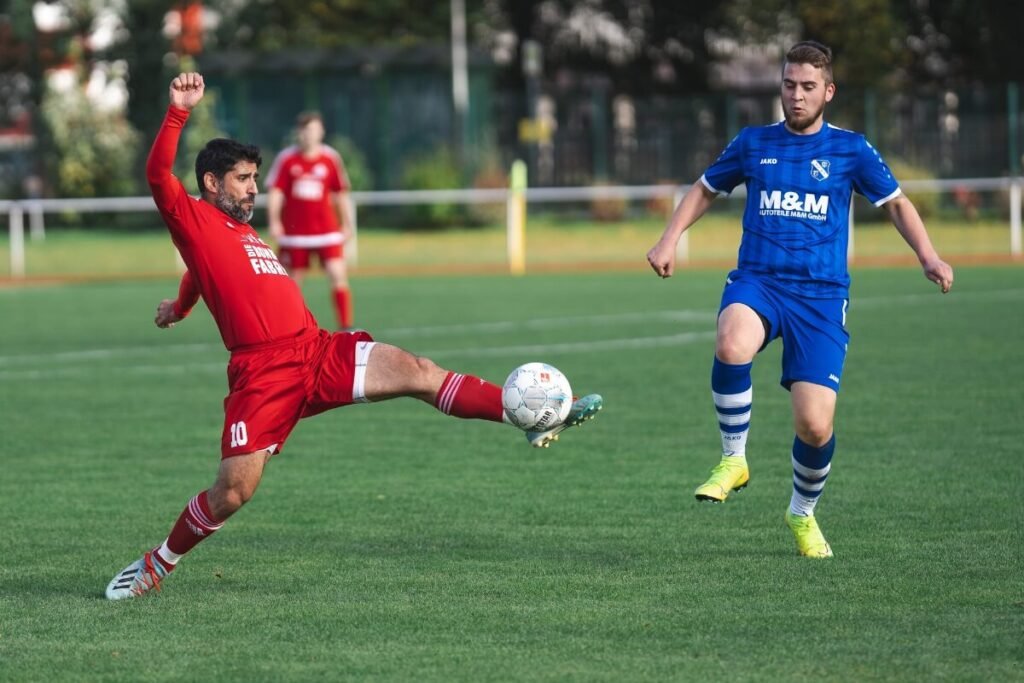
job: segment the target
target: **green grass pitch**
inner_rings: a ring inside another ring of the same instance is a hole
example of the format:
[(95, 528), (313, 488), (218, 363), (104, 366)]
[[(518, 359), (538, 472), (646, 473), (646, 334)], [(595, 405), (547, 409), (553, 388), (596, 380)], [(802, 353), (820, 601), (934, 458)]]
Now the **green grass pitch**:
[[(603, 392), (607, 409), (548, 450), (533, 451), (512, 428), (450, 419), (411, 399), (338, 410), (301, 423), (248, 506), (183, 561), (160, 594), (112, 605), (101, 596), (108, 579), (164, 535), (190, 496), (211, 483), (217, 466), (226, 355), (205, 308), (171, 331), (151, 325), (156, 302), (177, 292), (173, 280), (0, 289), (0, 681), (276, 680), (557, 681), (698, 680), (1024, 680), (1024, 503), (1024, 269), (959, 268), (954, 292), (943, 298), (916, 270), (857, 270), (849, 318), (852, 340), (837, 414), (837, 458), (817, 515), (837, 555), (826, 563), (799, 558), (783, 517), (791, 491), (789, 396), (778, 385), (780, 348), (776, 341), (754, 364), (755, 404), (750, 444), (751, 486), (722, 505), (696, 504), (691, 493), (718, 459), (718, 436), (708, 387), (715, 313), (724, 271), (683, 271), (668, 281), (637, 273), (501, 277), (363, 278), (355, 281), (357, 319), (380, 339), (432, 357), (443, 365), (500, 382), (517, 363), (543, 359), (565, 370), (577, 392)], [(324, 281), (312, 280), (305, 293), (320, 320), (331, 321)]]

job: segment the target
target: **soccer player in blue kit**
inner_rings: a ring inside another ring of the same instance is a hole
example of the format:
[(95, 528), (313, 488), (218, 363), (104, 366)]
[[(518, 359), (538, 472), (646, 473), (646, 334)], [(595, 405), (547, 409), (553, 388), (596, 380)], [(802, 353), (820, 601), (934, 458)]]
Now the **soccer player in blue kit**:
[(940, 259), (912, 202), (904, 196), (883, 159), (862, 135), (832, 126), (824, 120), (824, 107), (834, 96), (830, 48), (810, 40), (794, 45), (786, 55), (780, 88), (785, 120), (770, 126), (744, 128), (683, 198), (659, 241), (646, 255), (651, 266), (662, 279), (673, 275), (676, 246), (682, 233), (703, 215), (716, 197), (746, 182), (747, 195), (737, 269), (728, 275), (720, 306), (711, 385), (721, 433), (723, 456), (708, 480), (694, 491), (697, 500), (723, 502), (731, 491), (746, 487), (750, 477), (745, 455), (752, 405), (751, 367), (754, 356), (776, 337), (783, 338), (782, 385), (790, 391), (795, 433), (792, 450), (793, 492), (785, 518), (794, 534), (800, 555), (825, 559), (833, 554), (815, 519), (814, 510), (828, 476), (835, 445), (833, 419), (849, 336), (846, 330), (849, 279), (847, 261), (849, 208), (854, 190), (883, 209), (919, 259), (926, 277), (948, 293), (953, 282), (953, 269)]

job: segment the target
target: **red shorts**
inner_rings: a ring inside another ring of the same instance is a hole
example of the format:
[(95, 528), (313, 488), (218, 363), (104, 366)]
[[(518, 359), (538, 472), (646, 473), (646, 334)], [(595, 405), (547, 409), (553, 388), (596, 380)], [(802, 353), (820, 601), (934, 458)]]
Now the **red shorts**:
[(309, 268), (312, 253), (316, 254), (322, 267), (328, 260), (343, 258), (343, 248), (341, 244), (334, 244), (313, 248), (281, 247), (279, 251), (279, 259), (286, 269), (305, 269)]
[(318, 329), (294, 338), (233, 352), (228, 367), (229, 394), (224, 400), (225, 422), (222, 437), (222, 457), (226, 458), (267, 449), (274, 453), (279, 452), (298, 420), (337, 407), (366, 401), (364, 386), (367, 361), (374, 343), (372, 337), (364, 331), (333, 333)]

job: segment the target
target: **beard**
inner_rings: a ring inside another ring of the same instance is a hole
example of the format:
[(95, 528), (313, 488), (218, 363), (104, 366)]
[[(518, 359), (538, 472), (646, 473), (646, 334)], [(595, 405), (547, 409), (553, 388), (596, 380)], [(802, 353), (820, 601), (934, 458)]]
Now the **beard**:
[[(255, 196), (248, 195), (244, 199), (234, 199), (230, 198), (221, 186), (219, 193), (214, 198), (214, 205), (223, 212), (240, 223), (248, 224), (253, 219)], [(247, 207), (243, 205), (243, 201), (253, 202), (252, 206)]]
[(805, 106), (804, 114), (804, 118), (799, 119), (788, 109), (784, 107), (784, 112), (785, 122), (788, 128), (795, 132), (799, 132), (808, 128), (819, 120), (823, 113), (824, 109), (824, 103), (815, 111), (810, 111)]

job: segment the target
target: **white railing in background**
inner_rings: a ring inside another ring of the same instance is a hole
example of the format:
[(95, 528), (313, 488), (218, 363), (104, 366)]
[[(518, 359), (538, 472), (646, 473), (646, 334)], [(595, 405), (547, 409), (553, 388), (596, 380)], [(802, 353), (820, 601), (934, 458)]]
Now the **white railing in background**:
[[(82, 213), (155, 211), (152, 199), (148, 196), (107, 198), (0, 200), (0, 213), (8, 216), (10, 255), (10, 275), (15, 278), (25, 277), (25, 216), (29, 216), (30, 238), (41, 241), (45, 236), (44, 214), (70, 211)], [(514, 216), (520, 215), (512, 206), (516, 194), (506, 189), (453, 189), (445, 190), (355, 192), (349, 194), (353, 205), (352, 217), (357, 216), (356, 208), (360, 206), (388, 206), (445, 203), (472, 204), (507, 204), (509, 243), (513, 244)], [(1022, 236), (1022, 190), (1024, 178), (1001, 177), (939, 180), (909, 180), (900, 184), (908, 192), (946, 192), (954, 190), (993, 191), (1008, 190), (1010, 204), (1009, 253), (1015, 257), (1024, 253), (1024, 240)], [(648, 186), (609, 186), (546, 188), (528, 188), (525, 193), (527, 203), (560, 203), (612, 199), (633, 200), (670, 199), (676, 207), (689, 186), (652, 185)], [(684, 263), (690, 258), (688, 243), (685, 232), (679, 247), (679, 258)], [(348, 249), (349, 257), (355, 260), (357, 252), (357, 231)], [(850, 257), (853, 255), (853, 214), (851, 206), (850, 225)], [(741, 186), (730, 197), (737, 198), (745, 197), (745, 188)], [(265, 196), (258, 197), (257, 206), (265, 206)]]

